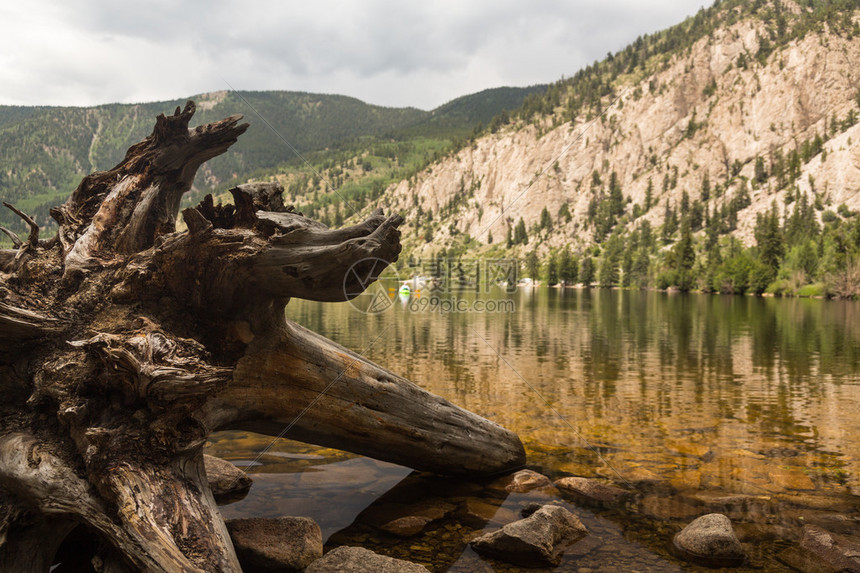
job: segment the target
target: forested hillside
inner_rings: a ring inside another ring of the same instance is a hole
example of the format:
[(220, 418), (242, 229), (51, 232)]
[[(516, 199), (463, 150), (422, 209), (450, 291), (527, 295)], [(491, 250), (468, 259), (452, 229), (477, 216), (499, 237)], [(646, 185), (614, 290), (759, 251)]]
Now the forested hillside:
[(635, 39), (628, 47), (527, 98), (517, 111), (500, 114), (465, 147), (384, 191), (381, 201), (407, 218), (406, 243), (413, 261), (445, 256), (515, 256), (524, 262), (522, 273), (552, 283), (561, 281), (610, 286), (649, 286), (729, 292), (826, 293), (847, 296), (860, 294), (860, 166), (860, 16), (857, 1), (726, 0), (667, 30)]
[[(253, 177), (290, 171), (292, 165), (304, 165), (295, 154), (347, 153), (351, 156), (360, 155), (378, 142), (403, 141), (417, 138), (432, 140), (434, 148), (444, 149), (502, 110), (517, 108), (528, 94), (543, 90), (546, 85), (529, 88), (499, 88), (459, 98), (431, 112), (410, 108), (388, 108), (369, 105), (351, 97), (290, 92), (216, 92), (191, 97), (199, 104), (195, 122), (204, 124), (240, 112), (253, 125), (231, 152), (205, 163), (194, 185), (198, 191), (218, 191)], [(89, 108), (0, 106), (0, 198), (35, 216), (38, 223), (50, 226), (49, 208), (64, 201), (85, 174), (97, 170), (109, 169), (120, 161), (128, 147), (148, 135), (158, 114), (169, 113), (178, 105), (185, 105), (183, 100), (137, 104), (109, 104)], [(22, 224), (9, 211), (0, 213), (0, 223), (17, 229)], [(433, 159), (429, 155), (421, 165)]]

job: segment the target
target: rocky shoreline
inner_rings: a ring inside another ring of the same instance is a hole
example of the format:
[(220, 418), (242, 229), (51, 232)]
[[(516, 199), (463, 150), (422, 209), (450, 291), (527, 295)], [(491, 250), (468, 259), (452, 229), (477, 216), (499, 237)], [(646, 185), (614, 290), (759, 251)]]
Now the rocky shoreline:
[[(590, 572), (615, 570), (618, 560), (637, 563), (643, 570), (683, 570), (689, 567), (733, 567), (807, 572), (860, 570), (860, 528), (856, 500), (835, 501), (812, 495), (778, 496), (736, 494), (725, 492), (692, 492), (683, 496), (655, 476), (640, 476), (625, 484), (613, 484), (607, 480), (570, 476), (552, 479), (533, 470), (524, 470), (489, 483), (456, 482), (415, 473), (360, 514), (352, 526), (333, 535), (324, 546), (318, 525), (306, 517), (228, 519), (227, 523), (241, 561), (248, 571), (304, 571), (315, 573), (342, 571), (497, 571), (540, 570)], [(606, 527), (606, 521), (644, 518), (665, 524), (653, 537), (665, 539), (665, 556), (621, 546), (618, 533)], [(777, 505), (790, 507), (779, 513), (793, 521), (767, 519)], [(246, 487), (241, 470), (233, 468), (236, 489)], [(207, 457), (207, 465), (218, 466), (223, 484), (224, 461)], [(241, 491), (228, 494), (219, 494), (233, 500)], [(769, 545), (771, 549), (763, 555), (761, 547)]]

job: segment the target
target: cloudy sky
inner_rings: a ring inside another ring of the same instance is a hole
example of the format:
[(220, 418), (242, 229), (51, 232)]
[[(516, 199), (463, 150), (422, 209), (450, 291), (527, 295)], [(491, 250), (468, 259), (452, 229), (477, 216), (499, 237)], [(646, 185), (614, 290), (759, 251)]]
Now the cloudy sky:
[(285, 1), (217, 0), (181, 2), (177, 0), (118, 2), (114, 0), (49, 1), (34, 0), (1, 3), (0, 13), (0, 104), (88, 105), (111, 102), (135, 102), (172, 99), (220, 89), (261, 90), (275, 89), (346, 94), (374, 104), (431, 109), (458, 96), (504, 85), (522, 86), (554, 81), (630, 43), (640, 34), (658, 31), (690, 16), (711, 0), (447, 0), (432, 1), (346, 0)]

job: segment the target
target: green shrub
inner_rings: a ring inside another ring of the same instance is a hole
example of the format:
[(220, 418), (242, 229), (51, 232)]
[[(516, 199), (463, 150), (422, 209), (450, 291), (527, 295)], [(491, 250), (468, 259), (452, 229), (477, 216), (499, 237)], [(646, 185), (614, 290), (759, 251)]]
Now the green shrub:
[(769, 284), (766, 289), (765, 292), (778, 296), (791, 296), (795, 294), (790, 281), (786, 279), (777, 279)]
[(796, 296), (800, 297), (819, 297), (824, 296), (825, 292), (825, 287), (824, 283), (816, 283), (812, 284), (806, 285), (797, 290)]

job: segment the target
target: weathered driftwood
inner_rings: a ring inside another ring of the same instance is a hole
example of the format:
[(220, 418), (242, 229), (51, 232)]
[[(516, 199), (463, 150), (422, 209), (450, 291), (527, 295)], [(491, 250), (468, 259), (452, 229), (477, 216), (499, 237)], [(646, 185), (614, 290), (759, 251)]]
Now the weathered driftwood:
[(399, 216), (385, 217), (379, 209), (360, 225), (333, 231), (283, 205), (278, 184), (252, 184), (233, 188), (234, 205), (215, 205), (209, 195), (197, 207), (182, 211), (188, 231), (175, 231), (181, 201), (201, 163), (227, 150), (247, 128), (237, 116), (189, 130), (194, 103), (168, 117), (158, 116), (152, 135), (129, 149), (124, 160), (113, 169), (86, 176), (65, 204), (51, 211), (60, 226), (56, 237), (44, 242), (34, 221), (13, 207), (31, 229), (26, 241), (4, 228), (16, 248), (0, 251), (0, 473), (0, 571), (46, 571), (64, 537), (80, 523), (99, 536), (104, 570), (187, 571), (240, 571), (239, 563), (207, 483), (201, 449), (212, 430), (233, 427), (292, 437), (440, 473), (490, 474), (515, 468), (524, 462), (523, 448), (515, 434), (426, 392), (412, 383), (285, 319), (283, 309), (291, 297), (335, 302), (359, 294), (399, 253)]

